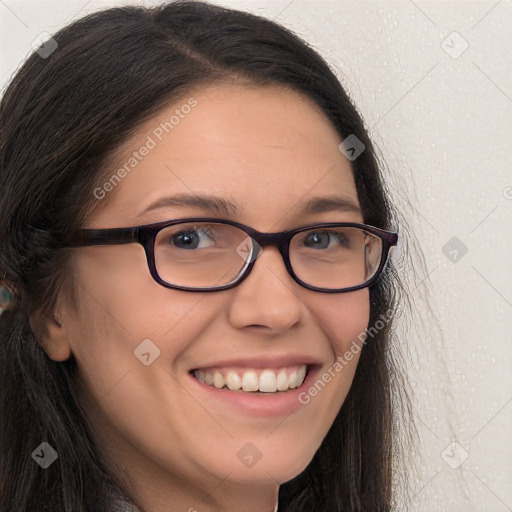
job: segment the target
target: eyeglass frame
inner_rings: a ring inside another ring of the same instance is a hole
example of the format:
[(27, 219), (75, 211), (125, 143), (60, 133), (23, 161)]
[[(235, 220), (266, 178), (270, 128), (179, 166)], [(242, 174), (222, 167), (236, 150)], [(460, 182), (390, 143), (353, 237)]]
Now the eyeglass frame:
[[(221, 291), (235, 287), (248, 277), (260, 252), (264, 247), (269, 245), (277, 247), (282, 257), (289, 275), (300, 285), (310, 290), (328, 293), (344, 293), (357, 290), (371, 286), (377, 281), (388, 260), (390, 249), (398, 243), (398, 233), (381, 229), (363, 223), (345, 222), (318, 223), (310, 224), (289, 230), (270, 233), (261, 232), (247, 225), (231, 220), (208, 217), (191, 217), (170, 220), (133, 227), (93, 229), (79, 229), (65, 239), (64, 244), (68, 247), (77, 247), (107, 245), (117, 245), (131, 243), (139, 243), (144, 249), (150, 274), (157, 283), (167, 288), (196, 292), (202, 292)], [(188, 222), (209, 222), (225, 224), (238, 228), (244, 232), (250, 237), (252, 245), (251, 257), (255, 249), (253, 239), (259, 245), (255, 256), (233, 282), (217, 287), (189, 287), (169, 283), (161, 278), (156, 267), (154, 246), (158, 232), (167, 227)], [(294, 272), (289, 257), (289, 250), (291, 239), (298, 233), (315, 228), (331, 228), (333, 227), (350, 227), (362, 229), (378, 237), (382, 240), (381, 260), (377, 269), (372, 277), (364, 283), (347, 288), (333, 289), (312, 286), (301, 280)]]

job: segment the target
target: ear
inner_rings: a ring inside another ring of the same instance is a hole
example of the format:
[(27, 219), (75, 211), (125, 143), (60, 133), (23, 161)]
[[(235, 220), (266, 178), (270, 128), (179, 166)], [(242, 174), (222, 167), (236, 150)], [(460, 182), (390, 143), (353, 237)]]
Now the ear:
[(30, 321), (31, 328), (36, 335), (48, 356), (53, 360), (59, 362), (66, 361), (72, 355), (65, 324), (60, 314), (57, 312), (54, 314), (41, 317), (34, 322)]

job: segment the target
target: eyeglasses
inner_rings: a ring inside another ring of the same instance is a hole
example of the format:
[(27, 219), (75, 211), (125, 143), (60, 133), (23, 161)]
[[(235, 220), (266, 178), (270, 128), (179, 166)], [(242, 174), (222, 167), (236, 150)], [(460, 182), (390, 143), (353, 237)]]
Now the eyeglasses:
[(133, 227), (102, 229), (82, 229), (77, 231), (64, 242), (70, 247), (139, 243), (144, 248), (150, 272), (155, 281), (164, 287), (190, 291), (219, 291), (235, 287), (249, 275), (263, 247), (270, 245), (276, 246), (282, 255), (287, 271), (298, 284), (311, 290), (323, 292), (348, 292), (370, 286), (377, 280), (387, 261), (390, 248), (397, 244), (399, 234), (363, 224), (353, 223), (317, 223), (277, 233), (263, 233), (243, 224), (223, 219), (202, 217), (180, 219)]

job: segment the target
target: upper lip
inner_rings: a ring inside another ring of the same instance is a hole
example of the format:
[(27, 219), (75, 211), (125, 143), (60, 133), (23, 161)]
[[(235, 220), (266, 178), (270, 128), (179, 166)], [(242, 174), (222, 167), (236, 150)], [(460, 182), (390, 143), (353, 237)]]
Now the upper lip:
[(201, 369), (221, 367), (235, 367), (260, 368), (278, 368), (303, 364), (310, 366), (320, 365), (323, 363), (313, 356), (309, 355), (304, 355), (297, 354), (293, 355), (268, 355), (251, 358), (241, 358), (218, 360), (211, 362), (206, 362), (192, 369)]

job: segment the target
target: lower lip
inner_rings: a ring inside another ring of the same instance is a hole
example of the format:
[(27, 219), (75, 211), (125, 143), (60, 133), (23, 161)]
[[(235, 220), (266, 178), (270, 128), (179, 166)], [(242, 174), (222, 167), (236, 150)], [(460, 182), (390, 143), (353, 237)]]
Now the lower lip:
[(191, 374), (189, 374), (195, 386), (211, 400), (217, 400), (239, 413), (246, 414), (253, 417), (263, 417), (267, 418), (287, 416), (300, 408), (304, 405), (299, 400), (299, 395), (309, 388), (309, 383), (313, 381), (315, 374), (318, 373), (318, 369), (312, 368), (308, 373), (304, 381), (300, 387), (283, 392), (266, 393), (256, 392), (244, 392), (232, 391), (226, 388), (219, 389), (213, 386), (210, 386), (200, 381)]

